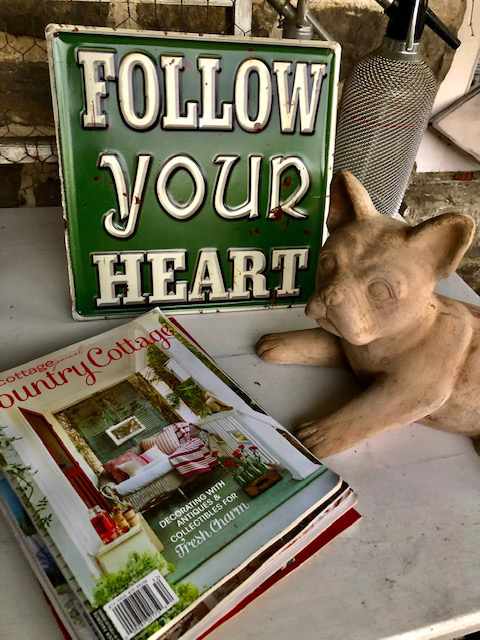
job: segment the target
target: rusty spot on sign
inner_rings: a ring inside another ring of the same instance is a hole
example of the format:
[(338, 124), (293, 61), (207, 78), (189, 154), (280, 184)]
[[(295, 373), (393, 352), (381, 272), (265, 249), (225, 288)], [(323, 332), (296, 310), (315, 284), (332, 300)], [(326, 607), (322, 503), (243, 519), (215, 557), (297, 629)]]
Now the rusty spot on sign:
[(285, 213), (281, 207), (280, 206), (270, 211), (269, 217), (272, 219), (277, 221), (282, 219), (284, 217)]

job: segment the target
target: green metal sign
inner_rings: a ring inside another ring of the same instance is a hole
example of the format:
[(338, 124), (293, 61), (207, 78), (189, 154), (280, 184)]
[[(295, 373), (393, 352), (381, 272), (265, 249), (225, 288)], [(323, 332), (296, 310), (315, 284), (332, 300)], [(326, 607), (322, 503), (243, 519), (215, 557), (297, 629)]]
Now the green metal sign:
[(116, 31), (51, 25), (47, 31), (66, 220), (66, 236), (74, 317), (87, 318), (137, 313), (156, 305), (170, 312), (304, 304), (313, 289), (317, 254), (322, 242), (332, 160), (339, 59), (339, 46), (321, 42), (163, 35), (148, 32)]

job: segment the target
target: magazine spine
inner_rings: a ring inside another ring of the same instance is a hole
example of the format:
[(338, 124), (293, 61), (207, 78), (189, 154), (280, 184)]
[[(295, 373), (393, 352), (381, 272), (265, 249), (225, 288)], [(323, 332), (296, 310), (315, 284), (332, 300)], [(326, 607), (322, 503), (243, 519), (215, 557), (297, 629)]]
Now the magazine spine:
[[(3, 475), (21, 503), (26, 512), (30, 517), (36, 531), (53, 557), (69, 588), (78, 603), (86, 621), (88, 624), (94, 636), (98, 640), (104, 640), (92, 618), (89, 605), (81, 589), (76, 580), (48, 532), (47, 527), (40, 528), (37, 523), (31, 504), (26, 500), (21, 492), (15, 479), (5, 470), (3, 470)], [(31, 565), (37, 578), (42, 585), (44, 591), (48, 581), (43, 570), (37, 566), (38, 571), (34, 571), (36, 563), (31, 556), (26, 545), (22, 543), (23, 536), (14, 524), (10, 516), (8, 507), (0, 497), (0, 508), (10, 523), (14, 532), (16, 538), (19, 543), (24, 554)], [(50, 602), (62, 611), (61, 619), (69, 622), (68, 613), (66, 616), (61, 607), (57, 597), (53, 590), (48, 589), (48, 596)], [(69, 630), (75, 639), (76, 634), (71, 630), (71, 622)]]

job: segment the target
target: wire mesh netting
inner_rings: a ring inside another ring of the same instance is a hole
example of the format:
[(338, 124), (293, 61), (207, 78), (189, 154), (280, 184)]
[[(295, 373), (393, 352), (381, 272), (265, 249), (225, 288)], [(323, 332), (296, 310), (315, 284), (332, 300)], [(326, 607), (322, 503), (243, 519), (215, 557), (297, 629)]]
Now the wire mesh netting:
[(75, 24), (87, 26), (202, 34), (251, 35), (252, 0), (11, 0), (11, 2), (0, 2), (0, 83), (4, 91), (0, 99), (0, 166), (43, 166), (44, 175), (51, 175), (57, 161), (46, 44), (44, 37), (45, 26), (50, 23)]

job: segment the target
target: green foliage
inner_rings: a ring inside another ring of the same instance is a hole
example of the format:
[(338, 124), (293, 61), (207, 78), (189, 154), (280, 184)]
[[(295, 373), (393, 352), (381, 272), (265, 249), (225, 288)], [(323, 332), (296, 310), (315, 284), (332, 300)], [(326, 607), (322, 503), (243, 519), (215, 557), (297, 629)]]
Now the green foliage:
[(173, 391), (167, 396), (167, 400), (172, 408), (178, 408), (181, 400), (185, 402), (189, 408), (198, 415), (202, 417), (209, 415), (211, 411), (205, 402), (205, 395), (204, 391), (201, 387), (194, 379), (190, 377), (180, 383), (174, 374), (165, 368), (165, 364), (169, 358), (155, 345), (150, 345), (147, 349), (147, 362), (148, 366), (153, 372), (155, 381), (164, 381)]
[(0, 426), (0, 450), (5, 450), (11, 447), (12, 443), (21, 439), (20, 437), (14, 436), (8, 436), (6, 432), (6, 426)]
[(203, 350), (197, 347), (193, 341), (191, 341), (168, 320), (160, 317), (158, 322), (161, 326), (165, 327), (184, 345), (209, 369), (248, 404), (251, 408), (265, 415), (265, 411), (228, 376), (225, 372), (221, 370)]
[(148, 346), (146, 351), (147, 359), (147, 364), (149, 368), (153, 370), (153, 371), (160, 380), (163, 373), (165, 362), (169, 359), (158, 347), (154, 345)]
[(167, 401), (173, 409), (179, 408), (178, 407), (180, 403), (180, 396), (175, 392), (170, 392), (166, 397)]
[(117, 572), (107, 573), (98, 580), (94, 592), (94, 597), (95, 605), (99, 607), (103, 606), (130, 586), (138, 581), (152, 571), (157, 570), (164, 575), (172, 570), (172, 565), (166, 561), (160, 553), (156, 554), (142, 553), (133, 552), (129, 556), (125, 567)]
[[(38, 472), (29, 465), (25, 465), (20, 463), (8, 463), (4, 456), (0, 456), (2, 465), (2, 469), (14, 486), (23, 502), (28, 504), (28, 511), (31, 518), (40, 530), (45, 531), (51, 523), (52, 518), (46, 496), (35, 502), (33, 498), (35, 491), (35, 487), (32, 481), (33, 476)], [(11, 447), (13, 442), (21, 439), (17, 437), (7, 437), (4, 431), (5, 427), (0, 427), (0, 449), (5, 451)]]
[(174, 391), (167, 396), (167, 400), (173, 408), (177, 408), (181, 399), (198, 415), (205, 417), (211, 413), (211, 411), (205, 403), (205, 395), (203, 389), (190, 377), (185, 380), (176, 386)]

